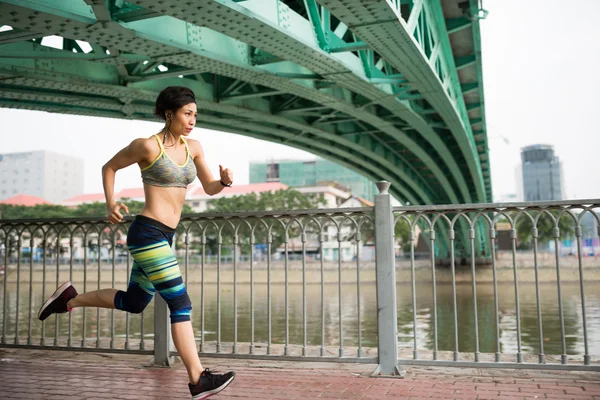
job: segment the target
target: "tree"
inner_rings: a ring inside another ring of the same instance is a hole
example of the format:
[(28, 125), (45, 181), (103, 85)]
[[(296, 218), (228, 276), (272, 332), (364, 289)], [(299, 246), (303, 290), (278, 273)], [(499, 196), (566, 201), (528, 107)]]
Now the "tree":
[[(210, 201), (211, 208), (209, 212), (213, 213), (246, 212), (255, 212), (279, 210), (286, 210), (311, 209), (326, 204), (325, 200), (323, 196), (312, 196), (304, 194), (292, 189), (283, 189), (273, 192), (264, 192), (259, 194), (253, 193), (230, 197), (223, 197)], [(284, 241), (284, 236), (285, 232), (280, 224), (273, 224), (272, 250), (275, 251)], [(207, 246), (212, 252), (216, 252), (217, 248), (216, 239), (207, 237)], [(296, 225), (288, 233), (290, 237), (298, 236), (299, 232)], [(232, 244), (231, 234), (223, 237), (224, 244)], [(245, 244), (242, 247), (244, 252), (250, 252), (249, 245)], [(261, 232), (266, 236), (266, 232)], [(257, 241), (261, 238), (256, 237)]]
[[(547, 215), (543, 215), (539, 218), (536, 226), (538, 230), (538, 244), (544, 244), (551, 240), (554, 240), (554, 234), (555, 222)], [(530, 242), (532, 238), (532, 231), (533, 225), (531, 219), (524, 215), (521, 215), (516, 225), (518, 239), (522, 242)], [(572, 218), (568, 215), (563, 215), (558, 223), (559, 232), (562, 238), (567, 238), (573, 236), (575, 224)], [(549, 212), (553, 217), (555, 221), (558, 217), (559, 213), (558, 211), (551, 211)], [(529, 213), (534, 220), (540, 212), (534, 211)], [(516, 215), (514, 213), (513, 220)]]

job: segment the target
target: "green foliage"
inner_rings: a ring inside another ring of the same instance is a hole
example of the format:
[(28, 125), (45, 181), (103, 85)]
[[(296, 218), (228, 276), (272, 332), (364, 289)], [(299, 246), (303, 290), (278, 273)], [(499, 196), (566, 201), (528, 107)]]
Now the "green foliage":
[[(2, 219), (34, 219), (57, 218), (88, 217), (105, 217), (107, 213), (105, 203), (101, 202), (96, 202), (78, 205), (76, 208), (72, 208), (59, 205), (37, 205), (32, 207), (0, 204), (0, 211)], [(137, 214), (142, 210), (144, 203), (142, 202), (126, 200), (122, 202), (129, 208), (130, 214)], [(191, 212), (191, 208), (187, 204), (184, 208), (184, 212)]]
[(274, 192), (264, 192), (259, 194), (253, 193), (230, 197), (224, 197), (216, 199), (211, 202), (211, 207), (210, 212), (234, 212), (257, 211), (282, 210), (294, 210), (315, 208), (322, 204), (326, 204), (324, 197), (309, 196), (292, 189), (284, 189)]
[[(323, 196), (309, 196), (292, 189), (284, 189), (273, 192), (252, 193), (230, 197), (223, 197), (211, 201), (211, 207), (209, 212), (214, 213), (245, 212), (255, 212), (279, 210), (294, 210), (319, 208), (317, 206), (327, 204)], [(275, 224), (272, 232), (273, 236), (272, 249), (274, 252), (284, 240), (284, 230), (280, 224)], [(217, 246), (216, 239), (212, 237), (207, 237), (207, 247), (213, 254), (217, 252)], [(232, 245), (232, 235), (228, 235), (223, 236), (223, 245)], [(289, 232), (289, 236), (294, 237), (300, 234), (296, 224)], [(241, 251), (247, 254), (250, 250), (249, 245), (246, 243), (241, 245)], [(266, 232), (262, 230), (257, 231), (265, 236)], [(222, 251), (224, 255), (228, 250), (224, 247)], [(256, 241), (265, 239), (257, 237)]]
[[(542, 215), (537, 222), (538, 236), (538, 243), (546, 243), (551, 240), (554, 240), (554, 221), (547, 215)], [(531, 241), (532, 237), (532, 231), (533, 225), (530, 219), (523, 215), (520, 216), (516, 226), (518, 239), (522, 243)], [(558, 224), (559, 232), (562, 239), (571, 237), (574, 233), (574, 227), (575, 227), (573, 219), (567, 215), (563, 215)], [(549, 211), (556, 221), (560, 212), (557, 211)], [(539, 212), (530, 212), (531, 217), (535, 219)]]

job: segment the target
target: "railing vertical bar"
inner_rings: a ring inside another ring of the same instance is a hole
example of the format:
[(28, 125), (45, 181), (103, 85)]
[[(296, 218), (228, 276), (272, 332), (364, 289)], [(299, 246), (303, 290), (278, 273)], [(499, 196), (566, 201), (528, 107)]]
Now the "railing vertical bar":
[(449, 229), (450, 251), (450, 258), (452, 281), (452, 292), (453, 308), (454, 330), (454, 344), (453, 361), (459, 361), (458, 333), (458, 318), (457, 305), (456, 282), (455, 255), (455, 232), (452, 227)]
[[(74, 241), (73, 236), (74, 232), (71, 232), (69, 247), (70, 254), (69, 261), (69, 280), (72, 284), (73, 280), (73, 276), (74, 246)], [(72, 322), (73, 316), (71, 312), (69, 312), (68, 319), (68, 333), (67, 346), (71, 348), (73, 343), (72, 339), (73, 329)]]
[(501, 362), (500, 339), (499, 312), (499, 301), (498, 297), (497, 276), (496, 254), (495, 249), (494, 241), (496, 236), (495, 232), (495, 228), (491, 225), (489, 230), (489, 234), (491, 250), (492, 264), (493, 280), (494, 302), (495, 331), (496, 341), (495, 362)]
[(541, 307), (540, 294), (539, 284), (538, 255), (538, 232), (537, 228), (533, 228), (532, 231), (533, 248), (534, 256), (535, 287), (536, 293), (537, 317), (538, 328), (539, 350), (538, 361), (541, 365), (545, 363), (544, 346), (544, 341), (542, 321)]
[(204, 279), (205, 267), (206, 247), (207, 241), (206, 236), (204, 230), (203, 232), (201, 241), (202, 247), (201, 270), (201, 318), (200, 349), (201, 353), (204, 348), (205, 326), (205, 306), (204, 302), (205, 296), (205, 277)]
[[(43, 234), (42, 247), (43, 245), (42, 266), (43, 270), (42, 275), (42, 298), (41, 305), (46, 301), (46, 295), (45, 291), (46, 287), (47, 262), (47, 251), (48, 247), (47, 240), (47, 230)], [(45, 320), (43, 320), (41, 328), (41, 335), (40, 346), (46, 346), (45, 339)], [(5, 282), (6, 284), (6, 277)]]
[(219, 354), (221, 351), (221, 285), (220, 276), (221, 278), (220, 272), (222, 248), (222, 238), (220, 230), (218, 233), (218, 240), (217, 263), (217, 344), (216, 349)]
[[(97, 290), (100, 290), (101, 284), (101, 245), (102, 243), (101, 238), (102, 234), (102, 230), (98, 230), (97, 249), (98, 249), (97, 254), (98, 258), (97, 259), (97, 266), (98, 270), (97, 275)], [(100, 348), (101, 343), (100, 338), (100, 308), (96, 308), (96, 348)]]
[(416, 247), (415, 239), (414, 228), (411, 223), (409, 226), (410, 232), (410, 248), (411, 282), (412, 297), (413, 329), (413, 359), (418, 359), (418, 351), (417, 328), (417, 324), (416, 297), (416, 293), (415, 270), (415, 245)]
[(303, 296), (302, 300), (303, 340), (302, 355), (305, 356), (307, 355), (307, 315), (306, 310), (307, 306), (306, 291), (306, 235), (304, 232), (301, 234), (302, 248), (302, 296)]
[[(86, 230), (83, 237), (83, 253), (84, 251), (83, 260), (83, 293), (87, 292), (87, 278), (88, 256), (88, 236)], [(82, 314), (81, 348), (85, 348), (86, 346), (86, 307), (83, 307)]]
[[(128, 350), (131, 348), (130, 337), (130, 322), (129, 313), (125, 313), (125, 330), (126, 328), (125, 337), (125, 349)], [(128, 287), (128, 280), (130, 276), (131, 270), (131, 265), (130, 267), (131, 258), (130, 253), (131, 252), (127, 251), (126, 260), (126, 284)]]
[[(111, 287), (114, 288), (115, 286), (116, 249), (116, 236), (117, 228), (112, 233), (112, 241), (111, 239), (112, 244), (111, 277)], [(109, 348), (114, 350), (115, 340), (115, 320), (114, 309), (110, 308), (110, 318), (111, 322), (110, 327), (110, 344)]]
[(362, 333), (361, 310), (361, 302), (360, 279), (360, 244), (361, 238), (360, 225), (357, 225), (356, 242), (356, 262), (357, 296), (357, 318), (358, 340), (358, 344), (357, 357), (363, 357), (362, 340)]
[(521, 345), (521, 335), (520, 300), (518, 280), (518, 275), (516, 261), (516, 247), (517, 233), (513, 226), (511, 230), (512, 259), (514, 278), (515, 301), (516, 313), (517, 342), (517, 362), (520, 363), (523, 361)]
[(579, 275), (580, 293), (581, 297), (582, 317), (582, 322), (584, 342), (584, 364), (589, 366), (591, 359), (589, 352), (587, 329), (586, 308), (585, 304), (584, 281), (582, 261), (582, 251), (581, 247), (582, 233), (581, 226), (577, 225), (576, 229), (577, 249), (578, 259)]
[(566, 342), (563, 310), (561, 281), (560, 272), (559, 249), (559, 242), (560, 232), (559, 228), (555, 226), (554, 230), (555, 248), (556, 271), (557, 275), (557, 286), (558, 298), (559, 314), (561, 334), (561, 342), (562, 346), (561, 363), (563, 364), (567, 364), (568, 360), (566, 352)]
[[(57, 228), (56, 251), (56, 277), (55, 288), (58, 288), (60, 283), (59, 281), (60, 263), (60, 232)], [(58, 312), (55, 316), (55, 329), (54, 346), (58, 346), (59, 328), (59, 315)]]
[(479, 339), (477, 303), (476, 279), (475, 262), (475, 230), (471, 227), (469, 230), (471, 257), (472, 286), (474, 321), (474, 342), (475, 346), (474, 357), (474, 361), (479, 362)]
[(15, 326), (15, 334), (14, 343), (18, 345), (20, 342), (19, 334), (20, 308), (20, 288), (21, 264), (22, 242), (22, 236), (23, 232), (21, 232), (18, 238), (17, 243), (17, 276), (16, 299), (16, 303)]
[(269, 228), (269, 231), (267, 237), (267, 323), (268, 327), (267, 340), (267, 355), (272, 355), (272, 328), (271, 293), (271, 261), (272, 239), (272, 235)]
[(288, 351), (289, 349), (289, 306), (288, 299), (289, 295), (288, 288), (289, 284), (288, 277), (288, 267), (289, 269), (288, 261), (289, 257), (288, 252), (288, 243), (289, 239), (287, 230), (286, 228), (284, 250), (285, 254), (284, 258), (285, 278), (285, 301), (284, 299), (285, 307), (285, 334), (284, 355), (289, 355)]
[(28, 324), (28, 332), (27, 345), (33, 345), (32, 334), (32, 311), (33, 303), (32, 305), (33, 299), (33, 272), (34, 240), (34, 236), (35, 230), (31, 232), (30, 244), (29, 277), (29, 295)]
[(338, 312), (339, 316), (338, 320), (339, 328), (339, 336), (340, 340), (339, 345), (339, 357), (344, 357), (344, 343), (343, 328), (342, 319), (343, 313), (342, 306), (343, 308), (342, 299), (342, 239), (341, 226), (339, 226), (337, 238), (338, 242), (338, 308)]
[[(8, 307), (7, 300), (8, 302), (7, 289), (7, 283), (9, 275), (8, 258), (9, 250), (9, 244), (10, 230), (6, 232), (4, 248), (4, 267), (5, 265), (3, 284), (3, 315), (2, 336), (1, 340), (2, 344), (6, 344), (6, 334), (8, 322)], [(44, 276), (45, 274), (45, 263), (44, 265)], [(42, 325), (42, 333), (44, 331)]]
[(325, 288), (324, 265), (324, 251), (323, 247), (325, 240), (325, 235), (322, 231), (319, 235), (320, 249), (320, 261), (321, 283), (320, 281), (321, 289), (321, 341), (320, 356), (323, 357), (325, 356), (325, 293)]
[(438, 360), (438, 338), (437, 315), (437, 303), (436, 282), (435, 259), (435, 231), (432, 225), (430, 232), (430, 256), (432, 276), (432, 285), (433, 307), (433, 323), (434, 339), (433, 360)]
[(254, 267), (255, 245), (255, 238), (253, 232), (251, 232), (250, 241), (250, 319), (251, 325), (249, 354), (254, 354), (254, 350), (255, 344), (254, 345), (255, 337), (255, 314), (254, 310), (255, 306), (254, 291)]
[(234, 319), (234, 330), (233, 347), (232, 351), (234, 355), (237, 353), (238, 327), (238, 309), (237, 286), (237, 270), (238, 248), (239, 238), (236, 231), (233, 237), (233, 297)]

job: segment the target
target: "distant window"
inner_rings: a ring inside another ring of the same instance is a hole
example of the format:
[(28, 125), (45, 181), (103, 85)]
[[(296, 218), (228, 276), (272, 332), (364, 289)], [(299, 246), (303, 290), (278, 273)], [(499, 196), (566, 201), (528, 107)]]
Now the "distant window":
[(199, 201), (195, 201), (192, 203), (192, 207), (198, 207), (200, 206), (200, 202)]
[(267, 164), (267, 177), (266, 175), (267, 182), (275, 182), (279, 181), (279, 164)]

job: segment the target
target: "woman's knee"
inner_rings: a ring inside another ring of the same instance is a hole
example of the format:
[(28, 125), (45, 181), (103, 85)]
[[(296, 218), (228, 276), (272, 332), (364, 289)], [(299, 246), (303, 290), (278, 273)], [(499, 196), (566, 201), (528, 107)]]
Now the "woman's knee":
[(127, 292), (123, 291), (118, 291), (115, 297), (115, 308), (121, 310), (134, 314), (139, 314), (145, 309), (152, 299), (153, 296), (142, 290), (138, 288), (134, 288), (130, 287)]
[(191, 313), (192, 307), (191, 300), (186, 290), (185, 292), (177, 296), (170, 298), (165, 298), (170, 311), (170, 315), (171, 323), (183, 322), (191, 320)]

